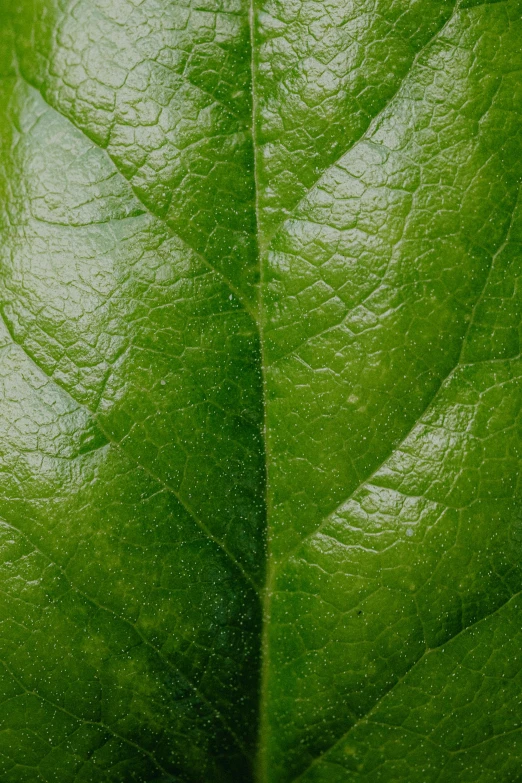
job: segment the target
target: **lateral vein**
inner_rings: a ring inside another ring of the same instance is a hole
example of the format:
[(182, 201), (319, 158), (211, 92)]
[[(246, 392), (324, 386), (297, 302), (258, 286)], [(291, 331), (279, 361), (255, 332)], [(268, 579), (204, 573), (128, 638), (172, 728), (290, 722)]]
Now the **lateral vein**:
[(184, 244), (191, 253), (206, 266), (221, 278), (231, 292), (240, 302), (243, 308), (257, 325), (257, 314), (245, 297), (226, 275), (209, 261), (201, 252), (196, 249), (184, 238), (178, 234), (164, 217), (153, 212), (133, 185), (129, 178), (118, 166), (115, 160), (108, 150), (97, 142), (82, 128), (63, 112), (49, 102), (43, 91), (24, 74), (18, 66), (18, 75), (29, 87), (37, 92), (48, 107), (58, 114), (75, 128), (96, 147), (104, 152), (111, 161), (117, 173), (128, 182), (135, 198), (147, 213), (154, 219), (159, 221), (166, 227), (170, 234)]
[(148, 640), (134, 623), (114, 610), (102, 604), (72, 582), (64, 567), (53, 559), (37, 545), (31, 539), (24, 531), (3, 519), (0, 519), (0, 525), (3, 524), (24, 538), (34, 550), (43, 556), (49, 563), (57, 568), (73, 591), (85, 599), (92, 605), (127, 625), (134, 631), (145, 646), (153, 651), (156, 655), (171, 671), (175, 672), (194, 694), (214, 712), (228, 733), (232, 736), (240, 750), (247, 759), (251, 758), (246, 748), (232, 728), (227, 723), (224, 717), (218, 709), (199, 689), (191, 680), (162, 653), (161, 649), (157, 647)]
[(452, 12), (442, 25), (419, 50), (413, 59), (411, 64), (392, 94), (367, 126), (331, 164), (318, 175), (314, 183), (310, 186), (282, 222), (278, 224), (267, 239), (266, 248), (269, 248), (273, 240), (284, 225), (295, 217), (299, 209), (304, 203), (323, 178), (327, 176), (342, 160), (348, 154), (360, 143), (373, 133), (376, 127), (407, 81), (421, 57), (437, 38), (442, 35), (460, 10), (461, 4), (460, 0), (456, 0)]
[(463, 634), (494, 616), (513, 601), (522, 595), (522, 590), (511, 596), (493, 610), (477, 620), (464, 627), (458, 632), (444, 641), (443, 643), (431, 648), (426, 648), (422, 654), (409, 666), (402, 676), (395, 681), (381, 696), (369, 711), (360, 716), (356, 722), (337, 740), (312, 761), (305, 770), (293, 779), (292, 783), (299, 783), (310, 770), (321, 762), (327, 754), (336, 749), (356, 727), (363, 723), (370, 722), (371, 716), (377, 709), (387, 696), (403, 682), (407, 678), (411, 671), (421, 664), (424, 659), (433, 652), (442, 648), (449, 644)]
[(83, 409), (96, 424), (100, 431), (111, 445), (121, 451), (127, 458), (132, 460), (137, 467), (146, 473), (163, 488), (170, 492), (176, 499), (180, 505), (193, 520), (206, 536), (210, 540), (222, 550), (237, 569), (255, 593), (259, 596), (259, 587), (241, 564), (230, 551), (225, 544), (215, 536), (176, 490), (147, 467), (138, 461), (134, 455), (126, 450), (104, 427), (100, 421), (98, 414), (83, 403), (79, 402), (63, 384), (45, 372), (22, 344), (16, 339), (8, 320), (5, 316), (2, 304), (0, 304), (0, 318), (6, 329), (12, 341), (24, 354), (37, 370), (58, 387), (78, 408)]

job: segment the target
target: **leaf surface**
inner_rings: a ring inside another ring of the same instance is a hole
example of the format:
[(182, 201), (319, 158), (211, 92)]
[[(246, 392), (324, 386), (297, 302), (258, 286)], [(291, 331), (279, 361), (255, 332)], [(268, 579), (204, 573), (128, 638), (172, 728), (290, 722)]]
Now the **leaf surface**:
[(522, 759), (520, 428), (520, 341), (522, 210), (522, 2), (347, 0), (183, 0), (4, 0), (0, 6), (0, 385), (0, 780), (9, 783), (179, 781), (486, 783), (517, 781)]

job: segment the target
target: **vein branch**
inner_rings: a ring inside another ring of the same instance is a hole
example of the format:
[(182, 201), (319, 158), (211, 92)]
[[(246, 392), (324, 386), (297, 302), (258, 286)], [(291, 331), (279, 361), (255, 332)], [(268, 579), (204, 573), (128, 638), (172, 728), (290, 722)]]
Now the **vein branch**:
[[(30, 546), (52, 565), (57, 568), (72, 590), (102, 612), (106, 613), (122, 622), (131, 628), (134, 633), (138, 636), (143, 645), (152, 651), (168, 669), (175, 672), (184, 684), (217, 716), (221, 723), (235, 741), (238, 747), (246, 758), (251, 758), (249, 753), (240, 739), (234, 731), (228, 724), (221, 713), (186, 675), (168, 659), (164, 656), (163, 652), (145, 637), (140, 629), (132, 622), (112, 609), (102, 604), (72, 582), (64, 567), (55, 561), (51, 557), (32, 541), (24, 531), (2, 519), (0, 523), (12, 530), (26, 540)], [(146, 752), (146, 748), (141, 749)]]
[(116, 440), (100, 421), (99, 415), (84, 404), (75, 399), (65, 386), (53, 377), (48, 375), (21, 343), (17, 340), (9, 322), (4, 313), (0, 304), (0, 318), (13, 342), (24, 354), (36, 369), (59, 388), (79, 409), (83, 409), (96, 424), (100, 431), (111, 445), (121, 451), (127, 458), (131, 458), (135, 464), (163, 488), (172, 494), (180, 505), (202, 531), (208, 539), (221, 549), (253, 590), (259, 595), (259, 588), (250, 575), (222, 541), (215, 536), (175, 488), (163, 480), (146, 466), (140, 463), (133, 454), (128, 452), (120, 442)]
[(510, 241), (515, 215), (520, 201), (521, 185), (518, 190), (504, 238), (500, 243), (496, 251), (491, 254), (491, 260), (483, 284), (470, 313), (467, 327), (462, 338), (458, 357), (446, 375), (440, 379), (434, 391), (420, 413), (406, 433), (398, 443), (394, 444), (383, 460), (374, 468), (370, 474), (361, 479), (347, 497), (332, 510), (324, 516), (318, 526), (309, 532), (285, 557), (277, 566), (282, 568), (298, 550), (299, 551), (304, 543), (309, 540), (321, 530), (326, 522), (335, 514), (341, 511), (343, 506), (353, 498), (361, 488), (370, 483), (387, 463), (391, 456), (403, 446), (415, 430), (426, 413), (435, 402), (442, 389), (447, 386), (459, 368), (467, 365), (462, 361), (479, 306), (483, 300), (494, 269), (497, 258), (504, 250)]
[(190, 244), (174, 230), (168, 220), (160, 214), (153, 212), (140, 193), (126, 174), (118, 165), (116, 160), (105, 147), (101, 145), (94, 139), (81, 127), (56, 106), (50, 103), (42, 89), (25, 75), (19, 67), (17, 67), (18, 76), (31, 88), (35, 90), (50, 109), (58, 114), (81, 133), (88, 140), (109, 157), (115, 169), (129, 184), (135, 197), (146, 213), (150, 215), (153, 219), (158, 220), (166, 227), (172, 237), (183, 243), (192, 254), (202, 263), (221, 278), (230, 291), (238, 300), (257, 326), (257, 313), (245, 296), (220, 269), (210, 262), (203, 254)]
[(326, 755), (336, 750), (359, 725), (372, 722), (372, 716), (390, 693), (404, 682), (413, 670), (417, 667), (432, 653), (443, 648), (454, 641), (468, 631), (492, 618), (506, 607), (513, 601), (522, 595), (522, 590), (510, 596), (510, 597), (506, 600), (490, 612), (466, 626), (437, 646), (429, 648), (427, 647), (419, 657), (413, 661), (401, 677), (400, 677), (382, 694), (369, 711), (359, 717), (357, 721), (334, 743), (313, 760), (303, 772), (296, 778), (294, 778), (293, 783), (298, 783), (298, 781), (302, 781), (309, 771), (324, 760)]
[(452, 22), (460, 10), (460, 0), (456, 0), (452, 11), (449, 16), (415, 55), (410, 66), (392, 93), (378, 112), (373, 117), (367, 126), (326, 169), (319, 174), (314, 182), (306, 191), (282, 222), (276, 226), (266, 241), (266, 248), (269, 248), (273, 240), (284, 225), (295, 217), (319, 183), (333, 171), (343, 159), (347, 155), (362, 141), (371, 136), (411, 75), (411, 73), (418, 64), (421, 58), (437, 38), (441, 37)]

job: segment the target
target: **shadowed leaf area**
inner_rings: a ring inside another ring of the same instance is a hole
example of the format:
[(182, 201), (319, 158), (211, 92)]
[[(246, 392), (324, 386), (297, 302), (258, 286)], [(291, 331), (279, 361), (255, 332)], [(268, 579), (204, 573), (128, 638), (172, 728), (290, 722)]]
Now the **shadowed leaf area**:
[(0, 0), (0, 783), (520, 783), (522, 765), (522, 505), (520, 501), (521, 432), (522, 182), (522, 0)]

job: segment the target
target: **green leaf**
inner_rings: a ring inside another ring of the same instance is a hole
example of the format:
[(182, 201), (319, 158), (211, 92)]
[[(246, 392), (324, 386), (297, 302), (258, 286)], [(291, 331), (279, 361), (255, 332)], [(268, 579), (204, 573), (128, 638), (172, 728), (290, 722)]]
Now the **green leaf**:
[(249, 783), (516, 783), (522, 763), (522, 511), (520, 506), (522, 241), (522, 0), (359, 0), (0, 0), (0, 783)]

